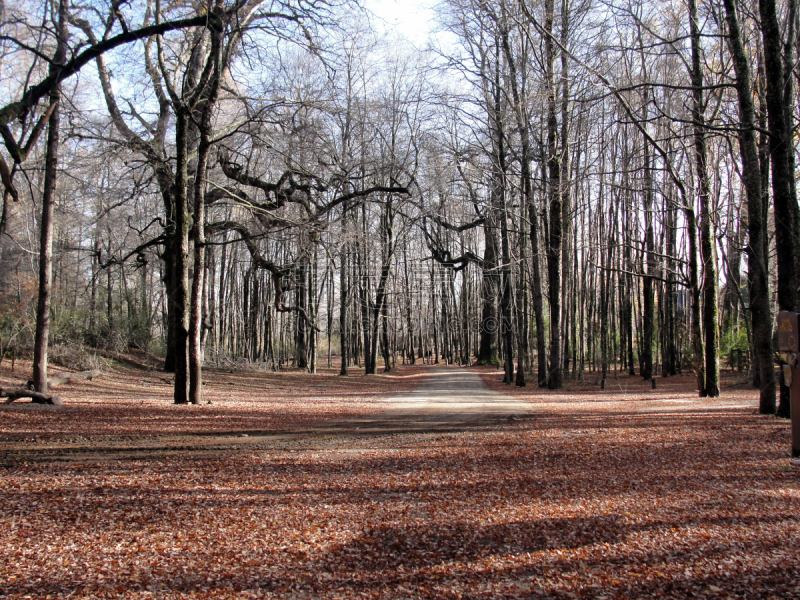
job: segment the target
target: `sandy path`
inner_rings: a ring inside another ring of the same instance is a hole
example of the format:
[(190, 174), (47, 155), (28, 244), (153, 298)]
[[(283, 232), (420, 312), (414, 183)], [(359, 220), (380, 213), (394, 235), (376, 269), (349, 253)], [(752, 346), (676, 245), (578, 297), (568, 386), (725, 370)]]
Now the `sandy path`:
[(378, 417), (385, 419), (418, 420), (429, 423), (439, 421), (446, 423), (466, 422), (489, 419), (521, 417), (533, 410), (529, 401), (515, 399), (488, 388), (479, 374), (460, 367), (450, 366), (440, 366), (431, 370), (416, 389), (384, 400), (387, 409)]

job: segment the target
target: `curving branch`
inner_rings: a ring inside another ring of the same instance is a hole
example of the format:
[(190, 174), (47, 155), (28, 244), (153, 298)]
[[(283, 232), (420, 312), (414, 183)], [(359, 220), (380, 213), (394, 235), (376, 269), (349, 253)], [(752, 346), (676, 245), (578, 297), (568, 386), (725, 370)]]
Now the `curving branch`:
[(467, 230), (472, 229), (485, 223), (485, 219), (484, 215), (471, 222), (457, 226), (445, 221), (436, 214), (426, 215), (437, 224), (443, 228), (460, 233)]
[(105, 269), (115, 265), (120, 265), (126, 263), (132, 256), (141, 256), (145, 249), (162, 244), (166, 241), (166, 234), (162, 234), (142, 244), (131, 250), (123, 256), (119, 258), (115, 258), (113, 255), (104, 262), (99, 262), (99, 252), (98, 255), (98, 265), (100, 269)]
[(484, 260), (469, 250), (458, 257), (453, 257), (451, 252), (443, 248), (439, 242), (432, 236), (427, 227), (426, 219), (424, 218), (420, 228), (424, 235), (428, 248), (432, 254), (431, 258), (443, 266), (454, 269), (457, 273), (467, 267), (471, 263), (475, 264), (483, 268)]
[[(268, 197), (268, 202), (262, 203), (248, 202), (248, 206), (265, 211), (271, 211), (281, 208), (287, 203), (297, 203), (302, 205), (313, 220), (319, 219), (339, 205), (352, 199), (369, 196), (375, 193), (393, 193), (411, 196), (410, 186), (413, 181), (406, 185), (374, 185), (364, 189), (350, 192), (337, 196), (329, 202), (320, 204), (314, 203), (314, 213), (310, 202), (311, 191), (326, 192), (332, 187), (316, 176), (293, 169), (287, 169), (279, 178), (277, 182), (269, 182), (245, 173), (242, 167), (221, 154), (219, 158), (219, 163), (225, 175), (238, 183), (261, 190)], [(295, 177), (308, 178), (312, 183), (296, 182)]]
[[(261, 190), (267, 195), (268, 202), (262, 203), (250, 203), (253, 207), (268, 211), (276, 210), (289, 202), (302, 204), (309, 210), (308, 196), (315, 186), (296, 182), (294, 176), (308, 177), (309, 176), (293, 169), (286, 170), (275, 183), (263, 181), (244, 172), (241, 166), (227, 159), (224, 155), (220, 155), (219, 164), (224, 174), (229, 178), (241, 184)], [(298, 197), (295, 192), (302, 192), (305, 198)], [(275, 199), (269, 201), (270, 197)]]
[(6, 105), (0, 109), (0, 126), (6, 126), (14, 120), (22, 118), (30, 112), (38, 103), (41, 99), (48, 95), (63, 81), (76, 74), (86, 65), (109, 51), (126, 44), (142, 39), (161, 35), (167, 32), (175, 30), (208, 25), (209, 21), (209, 15), (202, 15), (193, 17), (154, 24), (131, 31), (129, 30), (91, 45), (61, 67), (53, 70), (52, 74), (25, 91), (20, 99)]
[(206, 225), (206, 232), (211, 233), (218, 233), (224, 231), (233, 231), (237, 233), (245, 244), (256, 268), (266, 270), (271, 274), (275, 295), (275, 309), (279, 312), (297, 312), (308, 326), (312, 327), (319, 332), (319, 328), (312, 322), (304, 308), (297, 306), (285, 305), (283, 298), (284, 294), (289, 288), (284, 283), (285, 278), (290, 277), (295, 265), (279, 265), (264, 257), (257, 246), (255, 237), (244, 224), (234, 221), (222, 221)]

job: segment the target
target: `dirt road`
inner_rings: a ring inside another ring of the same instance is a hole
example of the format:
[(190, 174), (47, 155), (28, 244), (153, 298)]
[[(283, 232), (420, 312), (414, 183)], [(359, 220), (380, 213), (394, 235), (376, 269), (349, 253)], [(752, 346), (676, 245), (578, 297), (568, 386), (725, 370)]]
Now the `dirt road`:
[[(487, 388), (479, 375), (464, 368), (437, 365), (419, 374), (419, 384), (411, 391), (378, 400), (374, 405), (377, 410), (368, 416), (364, 414), (278, 429), (259, 430), (251, 428), (226, 432), (180, 433), (164, 435), (85, 436), (78, 440), (44, 439), (22, 442), (0, 442), (0, 466), (10, 467), (21, 463), (60, 462), (83, 462), (154, 459), (176, 454), (210, 456), (247, 449), (282, 450), (337, 447), (379, 436), (412, 433), (439, 433), (493, 425), (525, 418), (530, 415), (530, 403), (514, 399)], [(69, 407), (45, 407), (51, 410), (70, 410)]]
[(385, 400), (386, 410), (379, 418), (391, 421), (401, 419), (428, 425), (438, 422), (444, 424), (465, 423), (502, 418), (519, 418), (530, 413), (532, 407), (529, 402), (512, 398), (490, 389), (484, 383), (480, 375), (463, 368), (451, 366), (442, 366), (434, 369), (425, 375), (418, 387), (411, 392), (398, 395)]

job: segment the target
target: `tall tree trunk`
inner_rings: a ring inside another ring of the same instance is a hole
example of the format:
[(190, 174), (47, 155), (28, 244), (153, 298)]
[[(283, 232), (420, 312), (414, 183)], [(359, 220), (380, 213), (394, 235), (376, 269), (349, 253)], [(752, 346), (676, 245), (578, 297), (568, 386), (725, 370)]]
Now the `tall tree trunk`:
[(511, 274), (511, 262), (506, 201), (507, 154), (504, 124), (505, 106), (501, 77), (501, 66), (502, 57), (501, 50), (502, 40), (498, 40), (495, 49), (495, 68), (494, 79), (492, 83), (493, 105), (490, 111), (490, 122), (492, 150), (492, 167), (489, 211), (493, 214), (492, 221), (496, 228), (499, 224), (501, 258), (500, 273), (500, 312), (499, 335), (502, 342), (502, 350), (504, 370), (504, 383), (511, 385), (514, 381), (513, 350), (513, 326), (511, 314), (512, 293)]
[[(696, 214), (693, 206), (685, 204), (683, 210), (686, 220), (686, 225), (689, 244), (689, 283), (691, 298), (691, 335), (698, 391), (702, 395), (705, 388), (705, 357), (704, 341), (702, 332), (701, 297), (699, 278), (697, 225)], [(684, 196), (684, 202), (690, 202), (689, 195)]]
[(371, 292), (369, 288), (369, 262), (367, 256), (367, 232), (366, 205), (363, 200), (361, 206), (362, 226), (361, 238), (357, 245), (356, 251), (359, 273), (359, 296), (361, 308), (361, 319), (363, 342), (363, 351), (365, 374), (370, 374), (376, 372), (371, 362), (372, 352), (370, 315), (371, 311)]
[(772, 173), (772, 184), (775, 221), (775, 238), (777, 254), (778, 276), (777, 294), (779, 309), (787, 311), (798, 311), (798, 287), (797, 258), (800, 254), (800, 213), (791, 182), (795, 175), (791, 169), (793, 148), (791, 123), (786, 121), (787, 108), (784, 104), (784, 67), (782, 53), (781, 29), (778, 20), (775, 0), (758, 0), (763, 44), (769, 135), (769, 143)]
[[(386, 303), (386, 293), (394, 252), (394, 211), (392, 199), (389, 197), (383, 207), (380, 218), (381, 240), (381, 270), (376, 293), (375, 303), (372, 307), (372, 334), (369, 364), (369, 369), (365, 374), (377, 374), (377, 351), (379, 343), (384, 344), (385, 348), (383, 355), (386, 360), (386, 368), (388, 372), (391, 368), (388, 358), (388, 339), (384, 339), (387, 334)], [(382, 320), (385, 327), (379, 327)], [(379, 335), (382, 330), (383, 336)]]
[(215, 351), (218, 355), (223, 352), (228, 348), (227, 322), (229, 315), (225, 302), (225, 289), (231, 272), (228, 268), (227, 260), (228, 246), (226, 236), (223, 240), (219, 260), (218, 293), (216, 303), (217, 307), (216, 314), (216, 324)]
[(665, 357), (663, 361), (663, 372), (664, 376), (676, 375), (680, 367), (679, 363), (680, 359), (677, 349), (676, 338), (677, 333), (676, 324), (676, 305), (675, 256), (677, 244), (676, 211), (669, 189), (664, 200), (666, 208), (666, 221), (665, 226), (666, 230), (667, 280), (665, 287), (665, 304), (664, 308), (665, 318)]
[[(538, 230), (538, 215), (536, 210), (532, 182), (531, 163), (532, 157), (529, 116), (519, 88), (525, 89), (525, 79), (518, 83), (519, 74), (516, 67), (516, 61), (510, 47), (508, 31), (503, 29), (502, 36), (503, 48), (509, 68), (514, 111), (521, 148), (520, 163), (524, 204), (527, 208), (530, 225), (530, 236), (532, 244), (532, 278), (531, 285), (533, 292), (533, 305), (536, 330), (538, 369), (537, 377), (539, 386), (544, 387), (547, 382), (546, 341), (544, 321), (543, 299), (539, 257)], [(526, 321), (520, 336), (525, 336), (524, 346), (521, 346), (518, 361), (523, 361), (522, 348), (527, 356), (527, 315), (525, 315)], [(524, 385), (524, 369), (518, 367), (517, 385)], [(524, 285), (525, 278), (521, 275), (526, 261), (521, 260), (520, 273), (520, 285)], [(525, 246), (524, 242), (520, 242), (523, 254)], [(522, 370), (522, 380), (518, 373)], [(520, 236), (524, 235), (520, 230)]]
[(742, 158), (742, 177), (747, 197), (748, 225), (748, 276), (750, 287), (750, 317), (752, 325), (754, 362), (757, 369), (760, 392), (759, 413), (772, 415), (776, 410), (776, 383), (772, 361), (772, 323), (768, 258), (764, 253), (767, 228), (763, 219), (764, 211), (764, 197), (761, 186), (762, 176), (755, 133), (756, 129), (755, 111), (750, 78), (750, 69), (739, 23), (735, 0), (724, 0), (728, 30), (728, 40), (733, 60), (736, 77), (736, 86), (739, 105), (739, 141)]
[(106, 268), (106, 307), (107, 329), (107, 333), (110, 337), (114, 333), (115, 327), (113, 316), (113, 289), (112, 268), (110, 266)]
[[(52, 283), (53, 208), (55, 200), (58, 166), (58, 155), (60, 140), (60, 110), (61, 88), (59, 84), (50, 95), (50, 105), (54, 106), (48, 120), (48, 133), (46, 145), (44, 184), (40, 228), (38, 299), (37, 304), (33, 367), (33, 380), (35, 392), (47, 393), (48, 357), (48, 345)], [(56, 50), (49, 71), (52, 77), (66, 61), (67, 49), (67, 13), (69, 5), (68, 0), (60, 0), (58, 10), (58, 22), (56, 26), (57, 40)]]
[(316, 239), (314, 243), (313, 251), (309, 268), (308, 287), (308, 294), (309, 298), (308, 307), (309, 322), (308, 333), (308, 363), (307, 368), (309, 373), (313, 374), (317, 374), (317, 340), (318, 336), (317, 319), (319, 304), (317, 297), (318, 255), (318, 244)]
[(692, 76), (693, 96), (692, 113), (694, 124), (694, 138), (696, 167), (700, 205), (701, 251), (703, 265), (703, 326), (705, 337), (705, 373), (704, 384), (700, 390), (700, 395), (706, 397), (719, 397), (719, 339), (717, 319), (718, 309), (717, 302), (718, 292), (716, 260), (716, 241), (711, 206), (712, 200), (708, 175), (703, 90), (703, 79), (701, 63), (700, 30), (697, 20), (696, 0), (689, 0), (690, 28), (692, 43)]
[[(635, 375), (633, 312), (634, 276), (634, 261), (632, 253), (633, 245), (633, 238), (631, 212), (631, 203), (630, 194), (626, 193), (622, 213), (623, 222), (621, 229), (624, 250), (621, 258), (624, 262), (625, 273), (619, 275), (620, 301), (622, 305), (620, 331), (625, 333), (623, 342), (621, 338), (621, 345), (625, 363), (631, 376)], [(647, 352), (646, 342), (640, 350), (640, 354)]]
[[(527, 259), (527, 237), (523, 229), (518, 227), (518, 250), (519, 262), (516, 289), (516, 312), (515, 316), (517, 323), (517, 369), (515, 383), (518, 387), (526, 387), (526, 369), (529, 365), (528, 330), (527, 273), (528, 268)], [(519, 224), (523, 223), (524, 206), (520, 206), (520, 212), (517, 218)]]
[(556, 86), (554, 72), (554, 62), (555, 58), (553, 36), (554, 0), (545, 0), (545, 82), (547, 90), (547, 152), (549, 209), (547, 250), (548, 290), (550, 309), (550, 337), (548, 387), (552, 389), (562, 388), (563, 378), (563, 367), (561, 359), (561, 266), (562, 236), (562, 179), (561, 166), (563, 149), (559, 150), (557, 146)]
[[(655, 320), (655, 307), (654, 278), (656, 267), (653, 206), (654, 194), (650, 144), (647, 140), (648, 116), (651, 99), (651, 91), (649, 87), (644, 87), (642, 100), (643, 110), (641, 124), (643, 129), (643, 189), (645, 229), (645, 267), (642, 282), (643, 293), (642, 302), (643, 306), (642, 343), (640, 350), (641, 374), (644, 380), (653, 378), (653, 355)], [(643, 76), (646, 81), (650, 79), (643, 41), (641, 35), (641, 28), (636, 28), (639, 42), (639, 54)]]
[[(199, 135), (198, 151), (194, 179), (194, 277), (192, 283), (190, 303), (188, 360), (189, 380), (188, 400), (193, 404), (199, 404), (202, 400), (202, 374), (203, 300), (206, 282), (205, 277), (206, 258), (205, 243), (205, 183), (209, 152), (211, 148), (210, 134), (212, 113), (217, 99), (220, 80), (220, 31), (214, 27), (211, 31), (211, 48), (208, 60), (213, 64), (210, 82), (206, 84), (208, 91), (202, 94), (196, 121)], [(222, 6), (221, 0), (217, 0), (213, 10), (217, 18), (221, 18)]]
[(92, 343), (90, 344), (94, 347), (97, 347), (98, 343), (97, 310), (97, 278), (99, 275), (100, 253), (99, 227), (95, 229), (95, 234), (91, 264), (92, 273), (91, 282), (90, 307), (90, 319), (89, 324)]
[(653, 378), (653, 354), (655, 319), (655, 312), (654, 277), (656, 269), (653, 207), (653, 189), (652, 174), (650, 162), (651, 158), (649, 145), (645, 140), (644, 147), (644, 184), (645, 238), (646, 274), (643, 278), (643, 295), (642, 360), (641, 377), (646, 380)]
[(176, 108), (175, 123), (176, 165), (174, 189), (173, 194), (174, 208), (172, 219), (168, 221), (168, 235), (173, 238), (174, 253), (170, 258), (174, 275), (175, 286), (169, 299), (171, 309), (170, 318), (174, 314), (175, 321), (174, 342), (174, 368), (175, 372), (173, 400), (175, 404), (185, 404), (189, 402), (188, 375), (188, 356), (189, 268), (189, 233), (191, 222), (189, 211), (187, 190), (188, 168), (188, 149), (187, 128), (189, 117), (184, 107)]
[(503, 170), (499, 173), (500, 179), (499, 183), (501, 188), (498, 192), (498, 200), (501, 204), (501, 241), (503, 261), (502, 272), (502, 288), (501, 307), (502, 315), (501, 334), (503, 342), (504, 366), (505, 375), (504, 382), (511, 385), (514, 381), (513, 346), (512, 290), (512, 275), (511, 258), (505, 192), (505, 159), (501, 163)]
[[(308, 369), (308, 354), (309, 350), (308, 337), (308, 328), (305, 318), (298, 312), (295, 320), (296, 324), (295, 333), (295, 360), (297, 368), (302, 369)], [(301, 259), (300, 263), (295, 271), (296, 283), (296, 305), (304, 311), (307, 316), (310, 312), (309, 305), (314, 300), (309, 298), (308, 288), (309, 276), (309, 262), (307, 256)]]
[(388, 304), (385, 300), (382, 304), (380, 319), (381, 321), (381, 352), (384, 363), (384, 372), (390, 372), (393, 368), (393, 363), (390, 351), (390, 346), (388, 325), (389, 323)]
[(416, 360), (415, 355), (413, 339), (414, 339), (413, 314), (413, 272), (409, 276), (407, 249), (404, 245), (403, 250), (404, 276), (405, 294), (405, 313), (407, 332), (406, 338), (404, 341), (404, 353), (410, 364), (415, 364)]
[(203, 293), (205, 285), (205, 175), (210, 147), (208, 132), (204, 131), (201, 136), (198, 152), (197, 170), (195, 175), (194, 190), (194, 260), (193, 264), (194, 272), (191, 291), (189, 323), (189, 347), (188, 351), (189, 365), (189, 392), (188, 400), (193, 404), (200, 404), (202, 400), (202, 335)]
[[(432, 263), (431, 265), (430, 276), (431, 306), (434, 342), (434, 364), (439, 364), (440, 340), (440, 320), (437, 316), (439, 312), (437, 305), (437, 291), (435, 267)], [(444, 303), (444, 298), (442, 298), (442, 307)]]
[[(571, 194), (571, 157), (569, 145), (570, 129), (570, 78), (569, 71), (570, 57), (563, 50), (560, 54), (561, 68), (561, 99), (560, 162), (560, 174), (559, 191), (561, 198), (561, 222), (563, 229), (561, 237), (561, 277), (562, 281), (561, 292), (561, 333), (562, 341), (560, 354), (563, 364), (561, 378), (563, 382), (564, 373), (568, 373), (569, 363), (569, 304), (567, 295), (569, 291), (567, 276), (570, 265), (570, 255), (569, 248), (570, 238), (572, 201)], [(561, 8), (560, 46), (567, 49), (570, 24), (570, 0), (562, 0)]]
[[(348, 272), (348, 244), (345, 240), (341, 247), (340, 255), (339, 300), (340, 300), (339, 313), (340, 346), (341, 362), (339, 376), (348, 376), (348, 365), (349, 359), (348, 352), (349, 342), (348, 344), (349, 332), (347, 315), (348, 293), (349, 289)], [(343, 234), (346, 230), (348, 204), (345, 202), (342, 209), (341, 226)]]
[(327, 281), (326, 316), (327, 368), (332, 370), (332, 353), (333, 313), (335, 289), (334, 280), (334, 267), (330, 256), (326, 266), (326, 274), (324, 277)]
[(496, 231), (497, 227), (495, 211), (488, 209), (484, 226), (484, 232), (485, 246), (483, 260), (483, 273), (481, 303), (482, 301), (482, 311), (480, 323), (480, 333), (478, 354), (476, 360), (478, 364), (497, 364), (497, 345), (496, 343), (498, 327), (497, 312), (497, 300), (499, 284), (498, 267), (498, 253)]

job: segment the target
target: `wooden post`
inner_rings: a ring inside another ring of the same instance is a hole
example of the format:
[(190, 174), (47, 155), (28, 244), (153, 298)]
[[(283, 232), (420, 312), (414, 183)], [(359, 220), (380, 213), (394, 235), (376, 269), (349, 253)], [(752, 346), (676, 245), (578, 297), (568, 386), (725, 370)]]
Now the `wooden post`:
[(791, 427), (792, 433), (792, 443), (791, 454), (793, 458), (800, 457), (800, 369), (798, 369), (798, 353), (800, 353), (800, 328), (798, 328), (798, 312), (781, 311), (778, 316), (778, 336), (780, 356), (784, 377), (790, 390)]

